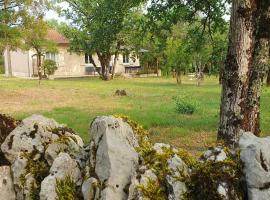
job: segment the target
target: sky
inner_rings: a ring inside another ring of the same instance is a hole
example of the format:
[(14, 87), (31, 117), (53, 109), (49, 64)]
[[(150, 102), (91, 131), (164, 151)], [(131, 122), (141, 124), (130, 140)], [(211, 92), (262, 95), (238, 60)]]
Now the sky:
[[(45, 16), (45, 17), (47, 20), (54, 19), (59, 20), (57, 21), (62, 22), (66, 21), (64, 17), (59, 17), (59, 14), (58, 16), (57, 12), (50, 10), (49, 12), (48, 10)], [(66, 3), (61, 3), (58, 5), (62, 8), (68, 8), (68, 4)]]

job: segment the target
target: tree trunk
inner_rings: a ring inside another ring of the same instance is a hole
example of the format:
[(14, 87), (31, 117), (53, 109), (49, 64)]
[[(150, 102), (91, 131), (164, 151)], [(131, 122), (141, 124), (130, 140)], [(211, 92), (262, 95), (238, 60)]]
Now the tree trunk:
[(266, 82), (266, 86), (269, 87), (270, 87), (270, 69), (268, 69)]
[(270, 0), (262, 0), (258, 2), (256, 16), (256, 27), (254, 35), (255, 41), (253, 53), (253, 59), (252, 66), (250, 70), (249, 79), (249, 87), (247, 92), (247, 96), (245, 104), (245, 108), (244, 117), (242, 121), (241, 127), (244, 131), (248, 131), (253, 133), (258, 136), (260, 135), (260, 99), (261, 89), (263, 82), (263, 78), (265, 74), (266, 68), (268, 62), (269, 54), (270, 24), (270, 18), (269, 14), (270, 6)]
[[(259, 34), (255, 34), (257, 30), (261, 31), (261, 28), (258, 29), (258, 23), (261, 13), (261, 3), (266, 1), (268, 5), (267, 0), (252, 1), (254, 0), (234, 0), (232, 4), (232, 11), (230, 28), (229, 43), (228, 51), (223, 76), (223, 80), (221, 101), (220, 114), (220, 119), (218, 135), (218, 139), (223, 141), (232, 147), (237, 147), (241, 128), (246, 131), (251, 131), (257, 134), (259, 129), (259, 103), (262, 71), (265, 55), (265, 51), (268, 45), (265, 40), (261, 40)], [(250, 107), (255, 107), (254, 109)]]
[(177, 84), (181, 84), (182, 83), (181, 78), (181, 71), (177, 70), (176, 69), (176, 74), (175, 72)]
[(97, 52), (98, 57), (100, 61), (101, 67), (101, 76), (102, 80), (109, 80), (109, 74), (108, 69), (109, 71), (109, 65), (111, 57), (111, 54), (109, 53), (103, 53)]
[(119, 51), (115, 52), (113, 65), (112, 68), (112, 74), (111, 79), (114, 79), (115, 75), (116, 64), (118, 57), (118, 52)]
[(8, 71), (7, 75), (10, 77), (13, 75), (12, 72), (11, 57), (11, 55), (9, 45), (7, 45), (6, 48), (7, 62), (7, 67)]
[(42, 74), (41, 61), (41, 57), (42, 57), (41, 53), (38, 52), (37, 55), (37, 62), (38, 76), (40, 81), (42, 78)]
[(93, 58), (92, 54), (88, 54), (90, 55), (89, 58), (95, 69), (95, 72), (96, 70), (101, 77), (101, 73), (96, 64)]

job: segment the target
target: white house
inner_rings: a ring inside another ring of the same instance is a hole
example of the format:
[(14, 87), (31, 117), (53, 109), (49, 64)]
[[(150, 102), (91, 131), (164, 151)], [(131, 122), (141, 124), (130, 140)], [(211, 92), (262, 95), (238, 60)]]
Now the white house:
[[(55, 73), (55, 77), (69, 77), (91, 75), (96, 74), (93, 64), (90, 62), (89, 55), (81, 53), (82, 54), (72, 53), (68, 51), (69, 41), (63, 36), (56, 31), (50, 30), (48, 33), (48, 38), (53, 41), (57, 44), (58, 52), (56, 53), (46, 52), (44, 59), (49, 59), (54, 60), (57, 64), (58, 68)], [(31, 50), (25, 51), (18, 49), (15, 51), (9, 51), (9, 56), (7, 51), (4, 52), (5, 70), (7, 76), (8, 74), (8, 60), (10, 60), (11, 71), (13, 76), (22, 77), (33, 77), (37, 76), (37, 69), (35, 51)], [(139, 58), (126, 54), (120, 54), (117, 60), (115, 70), (116, 74), (127, 73), (135, 73), (140, 70), (140, 63)], [(93, 58), (98, 67), (100, 67), (100, 63), (98, 59), (97, 55), (93, 55)], [(112, 55), (111, 64), (115, 58)]]

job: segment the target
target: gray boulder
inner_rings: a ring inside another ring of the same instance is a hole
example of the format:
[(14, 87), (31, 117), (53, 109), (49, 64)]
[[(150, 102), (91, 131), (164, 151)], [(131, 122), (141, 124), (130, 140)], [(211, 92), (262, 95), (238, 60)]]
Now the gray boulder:
[(239, 146), (241, 151), (240, 157), (244, 164), (244, 170), (247, 187), (248, 197), (249, 200), (270, 200), (270, 174), (269, 169), (270, 171), (270, 156), (269, 152), (270, 148), (270, 137), (262, 138), (257, 137), (251, 133), (247, 132), (242, 134), (240, 138)]
[(224, 161), (227, 157), (227, 156), (223, 148), (224, 147), (222, 147), (216, 146), (218, 147), (214, 147), (210, 148), (205, 152), (204, 153), (200, 159), (203, 161), (210, 161), (208, 160), (217, 161)]
[(7, 200), (15, 200), (16, 198), (15, 192), (11, 175), (11, 171), (9, 166), (4, 166), (0, 167), (0, 199)]
[(168, 169), (170, 170), (170, 175), (167, 175), (166, 177), (166, 181), (167, 187), (169, 191), (168, 198), (170, 200), (178, 200), (183, 199), (183, 196), (184, 194), (187, 190), (185, 183), (180, 181), (180, 178), (188, 175), (188, 169), (187, 165), (183, 162), (181, 158), (176, 155), (175, 154), (172, 158), (167, 161), (168, 165)]
[[(89, 160), (90, 168), (90, 176), (96, 175), (100, 186), (100, 196), (102, 200), (108, 199), (112, 200), (127, 199), (128, 197), (128, 193), (132, 178), (135, 174), (136, 170), (138, 166), (138, 155), (135, 149), (138, 145), (138, 142), (134, 135), (132, 130), (130, 126), (121, 119), (110, 116), (109, 117), (103, 116), (105, 117), (97, 117), (92, 124), (91, 128), (90, 161)], [(85, 193), (84, 196), (88, 196)]]
[(40, 200), (54, 200), (57, 198), (56, 187), (56, 180), (62, 180), (66, 178), (66, 177), (70, 177), (73, 182), (77, 185), (80, 185), (82, 180), (81, 179), (81, 173), (79, 168), (78, 165), (75, 160), (70, 157), (69, 154), (65, 153), (60, 153), (56, 159), (54, 161), (50, 169), (50, 175), (48, 176), (42, 181), (41, 186), (40, 196)]
[(99, 184), (98, 180), (92, 177), (87, 179), (83, 182), (82, 187), (82, 192), (84, 200), (98, 200), (99, 196)]

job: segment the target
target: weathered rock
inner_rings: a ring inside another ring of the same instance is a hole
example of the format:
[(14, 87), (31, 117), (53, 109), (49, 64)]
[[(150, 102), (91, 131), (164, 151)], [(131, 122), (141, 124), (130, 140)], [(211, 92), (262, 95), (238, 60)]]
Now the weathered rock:
[(50, 143), (53, 139), (53, 133), (47, 130), (52, 130), (59, 126), (54, 120), (45, 118), (45, 117), (38, 115), (32, 115), (32, 116), (23, 120), (20, 125), (15, 128), (6, 139), (1, 146), (2, 151), (10, 162), (13, 163), (17, 157), (21, 152), (25, 152), (32, 153), (34, 150), (40, 153), (44, 153), (44, 148), (43, 143)]
[(270, 166), (270, 156), (269, 152), (270, 148), (270, 137), (262, 138), (257, 138), (254, 134), (246, 132), (241, 135), (239, 145), (241, 151), (240, 155), (241, 159), (244, 164), (244, 170), (247, 187), (248, 197), (249, 200), (270, 200), (270, 172), (269, 174)]
[(90, 168), (93, 172), (89, 172), (92, 177), (94, 172), (99, 182), (102, 187), (100, 193), (101, 199), (108, 199), (112, 200), (127, 199), (128, 195), (128, 190), (131, 183), (132, 176), (134, 175), (136, 170), (138, 166), (138, 155), (134, 148), (138, 146), (138, 142), (136, 139), (130, 126), (121, 119), (109, 116), (111, 117), (97, 117), (92, 124), (91, 129), (91, 153)]
[(11, 171), (9, 166), (4, 166), (0, 167), (0, 199), (7, 200), (15, 200), (16, 198), (15, 192), (11, 175)]
[(41, 186), (40, 196), (40, 200), (55, 200), (57, 196), (56, 189), (55, 191), (56, 185), (56, 180), (61, 180), (67, 177), (69, 177), (78, 185), (82, 184), (81, 183), (81, 173), (79, 168), (75, 160), (74, 160), (66, 153), (60, 153), (56, 159), (54, 161), (50, 169), (50, 175), (48, 176), (42, 181)]
[(181, 158), (180, 158), (176, 155), (175, 154), (172, 158), (167, 161), (168, 165), (168, 168), (171, 174), (166, 176), (167, 187), (169, 192), (168, 197), (169, 200), (179, 200), (183, 198), (183, 196), (187, 189), (185, 183), (180, 181), (180, 178), (188, 175), (188, 168)]
[[(3, 142), (4, 142), (6, 138), (16, 127), (19, 123), (20, 122), (8, 116), (0, 114), (0, 146), (1, 146)], [(9, 161), (6, 158), (0, 148), (0, 166), (10, 165)]]
[(223, 148), (221, 147), (212, 147), (210, 148), (202, 155), (201, 160), (206, 161), (210, 160), (215, 161), (224, 161), (227, 157), (227, 156)]
[(156, 143), (153, 145), (153, 149), (159, 154), (163, 154), (164, 153), (164, 149), (169, 149), (172, 147), (168, 144), (160, 143)]
[(132, 179), (131, 184), (129, 189), (129, 193), (128, 200), (142, 200), (147, 199), (144, 195), (139, 188), (140, 187), (148, 188), (147, 187), (150, 182), (155, 183), (158, 185), (158, 179), (153, 170), (149, 169), (148, 169), (143, 173), (139, 175), (139, 179), (136, 179), (135, 177)]
[(23, 200), (25, 195), (25, 194), (29, 194), (29, 191), (25, 190), (24, 189), (26, 173), (27, 159), (21, 156), (18, 156), (18, 157), (13, 164), (12, 163), (11, 169), (13, 176), (13, 183), (15, 188), (16, 194), (18, 200)]
[(98, 200), (99, 196), (99, 189), (98, 184), (99, 184), (98, 180), (92, 177), (87, 179), (83, 182), (82, 187), (82, 192), (84, 200)]
[[(83, 145), (82, 139), (74, 133), (70, 129), (66, 128), (62, 125), (58, 124), (55, 120), (46, 118), (40, 115), (33, 115), (25, 119), (12, 131), (1, 146), (2, 151), (10, 162), (13, 163), (17, 157), (21, 152), (33, 153), (38, 154), (44, 154), (48, 145), (50, 147), (47, 151), (45, 156), (49, 164), (52, 164), (53, 160), (61, 150), (66, 151), (70, 153), (75, 155), (80, 152)], [(61, 148), (66, 144), (67, 148)]]

